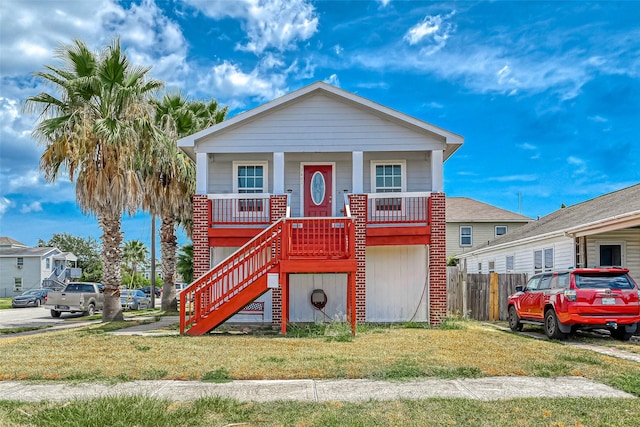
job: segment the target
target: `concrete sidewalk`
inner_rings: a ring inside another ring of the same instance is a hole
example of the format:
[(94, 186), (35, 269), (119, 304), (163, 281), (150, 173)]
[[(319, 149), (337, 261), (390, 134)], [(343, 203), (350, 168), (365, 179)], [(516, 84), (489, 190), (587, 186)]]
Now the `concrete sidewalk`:
[(580, 377), (541, 378), (531, 377), (487, 377), (489, 378), (446, 380), (425, 380), (402, 382), (394, 382), (363, 380), (288, 380), (234, 381), (227, 383), (208, 383), (196, 381), (174, 381), (168, 380), (138, 381), (114, 384), (86, 383), (75, 384), (67, 383), (36, 383), (9, 381), (0, 381), (0, 400), (29, 401), (65, 401), (77, 399), (90, 399), (99, 397), (140, 395), (173, 401), (191, 401), (205, 397), (222, 397), (245, 401), (266, 402), (280, 400), (290, 400), (314, 402), (441, 398), (465, 398), (485, 401), (528, 397), (545, 398), (576, 397), (600, 398), (605, 397), (636, 398), (629, 394)]

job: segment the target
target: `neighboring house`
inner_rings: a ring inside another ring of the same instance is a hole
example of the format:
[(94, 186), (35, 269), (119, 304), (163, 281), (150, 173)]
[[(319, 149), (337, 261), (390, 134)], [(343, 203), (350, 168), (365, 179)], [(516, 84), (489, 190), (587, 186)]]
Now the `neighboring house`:
[(515, 213), (466, 197), (447, 197), (446, 205), (447, 258), (454, 257), (460, 254), (468, 252), (493, 240), (507, 234), (533, 220), (531, 218)]
[[(319, 81), (177, 142), (197, 164), (197, 186), (194, 201), (194, 285), (181, 295), (184, 309), (181, 329), (193, 334), (204, 334), (257, 298), (265, 303), (265, 319), (286, 329), (287, 322), (309, 322), (349, 318), (354, 328), (356, 322), (428, 321), (437, 325), (446, 315), (446, 251), (445, 196), (443, 190), (443, 163), (463, 144), (463, 137)], [(256, 319), (236, 314), (234, 321)]]
[(56, 248), (50, 247), (29, 247), (9, 237), (0, 237), (0, 297), (10, 297), (21, 294), (25, 290), (43, 287), (47, 282), (51, 284), (62, 283), (73, 277), (79, 277), (80, 269), (70, 268), (78, 259), (73, 253), (63, 252)]
[(517, 229), (503, 237), (472, 251), (458, 256), (463, 267), (469, 273), (507, 272), (524, 273), (531, 275), (539, 272), (572, 267), (586, 267), (619, 266), (629, 268), (631, 274), (636, 280), (640, 280), (640, 183), (636, 185), (571, 206), (559, 210)]

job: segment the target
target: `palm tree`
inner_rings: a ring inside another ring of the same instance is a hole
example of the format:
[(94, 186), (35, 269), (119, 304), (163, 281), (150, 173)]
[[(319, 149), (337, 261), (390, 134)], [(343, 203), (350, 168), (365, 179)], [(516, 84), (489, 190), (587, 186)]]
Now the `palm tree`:
[(153, 132), (152, 110), (149, 100), (162, 86), (162, 82), (147, 77), (150, 68), (131, 66), (117, 39), (99, 53), (93, 53), (82, 41), (76, 40), (70, 45), (62, 45), (56, 52), (56, 57), (62, 60), (62, 67), (45, 66), (46, 71), (34, 73), (42, 80), (54, 87), (54, 94), (42, 93), (28, 98), (25, 106), (27, 110), (41, 113), (32, 135), (46, 147), (40, 161), (40, 168), (49, 182), (55, 182), (60, 172), (67, 171), (71, 181), (76, 181), (76, 199), (83, 212), (95, 215), (102, 230), (102, 259), (104, 267), (102, 280), (105, 294), (103, 321), (121, 320), (123, 316), (119, 299), (123, 234), (121, 230), (121, 219), (124, 212), (132, 214), (140, 207), (143, 195), (143, 188), (133, 163), (135, 156), (150, 139)]
[(131, 273), (131, 278), (130, 287), (132, 287), (134, 278), (137, 272), (138, 265), (143, 264), (146, 260), (149, 252), (142, 242), (137, 240), (133, 240), (125, 243), (124, 245), (122, 259), (127, 264), (130, 269)]
[(160, 235), (163, 289), (162, 309), (166, 311), (176, 310), (175, 286), (177, 241), (176, 232), (176, 224), (182, 225), (189, 234), (192, 212), (191, 198), (195, 192), (195, 164), (176, 146), (177, 139), (191, 134), (224, 120), (228, 107), (220, 108), (215, 100), (207, 102), (199, 101), (189, 101), (179, 93), (168, 93), (155, 102), (155, 123), (164, 132), (157, 135), (157, 139), (145, 156), (140, 158), (144, 178), (145, 194), (143, 206), (153, 215), (161, 218)]
[(178, 254), (178, 257), (176, 267), (177, 272), (180, 274), (185, 282), (190, 283), (193, 281), (193, 244), (184, 245), (181, 249), (181, 253)]

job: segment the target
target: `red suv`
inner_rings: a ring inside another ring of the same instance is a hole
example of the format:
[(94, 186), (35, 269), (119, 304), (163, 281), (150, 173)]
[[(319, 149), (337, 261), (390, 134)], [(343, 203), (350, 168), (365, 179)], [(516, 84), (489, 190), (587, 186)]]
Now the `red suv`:
[(515, 331), (520, 331), (524, 323), (544, 325), (546, 335), (552, 339), (560, 339), (578, 329), (608, 329), (613, 337), (626, 341), (640, 328), (640, 291), (637, 284), (628, 273), (629, 269), (617, 268), (581, 268), (569, 270), (541, 273), (534, 276), (528, 281), (525, 287), (517, 286), (516, 291), (508, 300), (509, 327)]

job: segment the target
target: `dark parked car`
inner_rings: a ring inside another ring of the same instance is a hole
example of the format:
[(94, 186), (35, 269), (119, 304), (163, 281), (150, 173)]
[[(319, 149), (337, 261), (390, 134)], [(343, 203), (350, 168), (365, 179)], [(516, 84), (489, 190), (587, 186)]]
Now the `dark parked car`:
[[(145, 293), (145, 295), (150, 296), (151, 292), (151, 286), (146, 286), (139, 289)], [(156, 297), (160, 297), (162, 292), (161, 288), (157, 287), (155, 289), (155, 295)]]
[(27, 307), (29, 306), (38, 307), (44, 303), (46, 299), (49, 289), (33, 289), (24, 292), (20, 295), (13, 298), (12, 303), (12, 307), (16, 308), (19, 307)]

